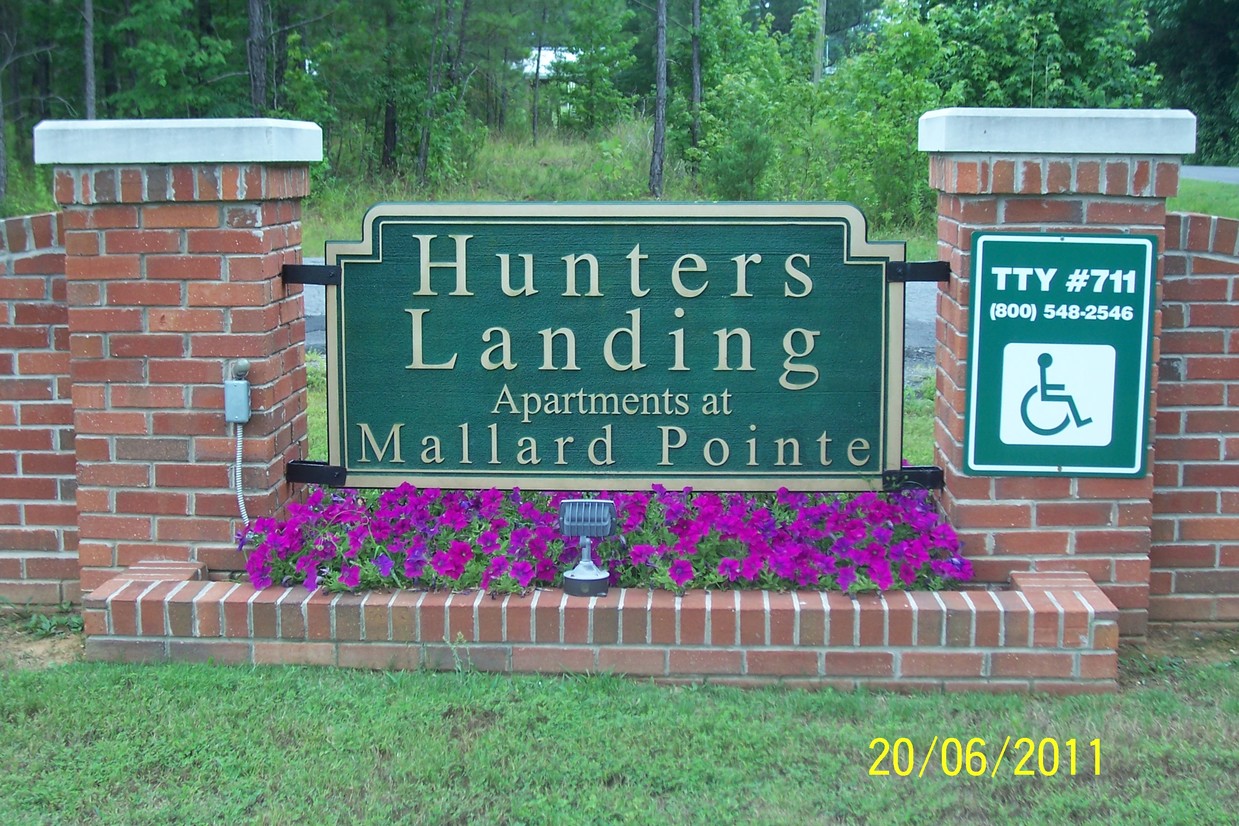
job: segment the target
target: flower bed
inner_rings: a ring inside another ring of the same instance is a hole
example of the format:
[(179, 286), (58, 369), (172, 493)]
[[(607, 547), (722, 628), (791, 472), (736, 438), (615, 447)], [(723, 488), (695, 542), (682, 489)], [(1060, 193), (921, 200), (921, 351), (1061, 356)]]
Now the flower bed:
[[(972, 566), (960, 555), (958, 539), (927, 492), (865, 493), (847, 496), (795, 493), (782, 489), (776, 495), (749, 495), (667, 490), (659, 485), (649, 492), (599, 494), (616, 501), (619, 534), (600, 543), (595, 550), (614, 587), (686, 589), (839, 590), (851, 593), (899, 588), (934, 589), (970, 580)], [(241, 541), (254, 587), (302, 584), (309, 590), (346, 591), (370, 588), (484, 590), (496, 595), (556, 584), (581, 555), (576, 539), (564, 539), (558, 531), (558, 504), (579, 494), (490, 490), (453, 491), (407, 486), (383, 492), (313, 490), (304, 504), (290, 503), (287, 519), (257, 518)]]

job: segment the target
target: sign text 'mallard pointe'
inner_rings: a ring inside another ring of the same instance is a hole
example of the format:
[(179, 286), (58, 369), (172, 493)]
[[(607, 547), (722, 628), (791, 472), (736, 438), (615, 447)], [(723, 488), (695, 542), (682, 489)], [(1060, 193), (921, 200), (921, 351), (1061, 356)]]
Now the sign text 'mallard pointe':
[(341, 286), (328, 288), (329, 462), (344, 468), (349, 486), (514, 487), (571, 490), (636, 490), (656, 483), (716, 490), (879, 490), (883, 472), (901, 466), (903, 286), (886, 280), (886, 264), (903, 260), (903, 243), (868, 243), (863, 217), (854, 207), (840, 204), (468, 204), (392, 204), (375, 206), (365, 216), (362, 242), (327, 244), (328, 263), (341, 266)]

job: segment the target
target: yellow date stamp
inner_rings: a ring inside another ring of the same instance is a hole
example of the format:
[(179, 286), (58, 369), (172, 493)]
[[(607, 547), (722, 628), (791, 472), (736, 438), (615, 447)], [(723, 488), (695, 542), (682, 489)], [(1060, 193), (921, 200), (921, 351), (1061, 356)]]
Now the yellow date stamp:
[(930, 768), (948, 777), (967, 776), (996, 778), (1000, 771), (1015, 777), (1053, 777), (1057, 775), (1101, 775), (1102, 747), (1100, 737), (1084, 742), (1073, 738), (1061, 740), (1052, 737), (1032, 738), (1007, 735), (999, 747), (998, 741), (981, 738), (935, 737), (923, 752), (906, 736), (892, 740), (884, 737), (875, 737), (868, 746), (874, 758), (867, 773), (871, 776), (923, 777)]

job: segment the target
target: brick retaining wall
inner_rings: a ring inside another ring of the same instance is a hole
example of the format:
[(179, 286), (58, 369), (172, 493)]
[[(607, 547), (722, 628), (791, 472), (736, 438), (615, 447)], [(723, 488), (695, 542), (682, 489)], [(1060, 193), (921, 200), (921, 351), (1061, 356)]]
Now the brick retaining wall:
[(614, 590), (605, 598), (572, 598), (553, 588), (526, 596), (407, 591), (346, 594), (310, 593), (300, 586), (256, 590), (246, 583), (207, 580), (203, 566), (156, 562), (137, 565), (90, 592), (84, 603), (89, 658), (120, 661), (208, 661), (243, 664), (288, 663), (353, 667), (551, 673), (613, 673), (669, 681), (938, 690), (1104, 692), (1116, 690), (1118, 610), (1086, 575), (1067, 573), (1016, 573), (1009, 590), (948, 592), (895, 592), (851, 598), (834, 592), (692, 592), (680, 598), (666, 591)]

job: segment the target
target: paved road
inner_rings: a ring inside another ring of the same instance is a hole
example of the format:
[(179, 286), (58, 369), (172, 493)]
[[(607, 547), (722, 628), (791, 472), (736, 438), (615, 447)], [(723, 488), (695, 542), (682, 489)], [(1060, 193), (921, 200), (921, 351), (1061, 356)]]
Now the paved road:
[(1186, 165), (1181, 167), (1181, 177), (1186, 178), (1239, 185), (1239, 167), (1192, 166)]

